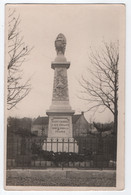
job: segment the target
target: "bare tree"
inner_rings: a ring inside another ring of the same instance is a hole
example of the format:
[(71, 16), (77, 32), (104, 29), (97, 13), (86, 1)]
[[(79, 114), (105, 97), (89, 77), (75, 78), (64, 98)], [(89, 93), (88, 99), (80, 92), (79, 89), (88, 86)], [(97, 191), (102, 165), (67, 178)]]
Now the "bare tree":
[(26, 45), (23, 39), (25, 38), (20, 34), (19, 26), (21, 21), (20, 18), (20, 16), (16, 16), (15, 10), (13, 10), (9, 9), (8, 22), (8, 67), (7, 65), (8, 73), (8, 77), (7, 86), (8, 90), (7, 99), (7, 106), (8, 110), (12, 109), (18, 103), (26, 96), (27, 96), (31, 89), (30, 80), (30, 79), (23, 81), (23, 74), (22, 65), (25, 61), (27, 56), (29, 55), (32, 48), (29, 48), (28, 45)]
[(93, 52), (92, 50), (89, 59), (90, 57), (91, 66), (92, 67), (88, 69), (88, 76), (83, 75), (80, 81), (80, 85), (81, 85), (83, 89), (81, 92), (83, 95), (82, 94), (81, 98), (87, 101), (89, 107), (87, 111), (94, 110), (95, 113), (97, 111), (102, 112), (106, 110), (104, 109), (109, 109), (113, 115), (114, 117), (114, 130), (115, 134), (117, 131), (117, 127), (118, 109), (118, 73), (119, 53), (119, 47), (118, 42), (113, 43), (111, 42), (110, 44), (106, 43), (104, 43), (104, 47), (98, 51)]

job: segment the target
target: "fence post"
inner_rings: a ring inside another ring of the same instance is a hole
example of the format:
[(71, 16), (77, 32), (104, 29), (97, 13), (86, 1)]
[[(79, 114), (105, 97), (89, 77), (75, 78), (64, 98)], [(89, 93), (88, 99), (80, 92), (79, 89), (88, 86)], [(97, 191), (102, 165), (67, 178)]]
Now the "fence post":
[(69, 137), (68, 139), (68, 154), (69, 152)]
[(73, 141), (73, 150), (75, 154), (75, 138)]
[(52, 137), (51, 139), (51, 152), (52, 150)]
[(58, 137), (57, 139), (57, 153), (58, 151)]
[(62, 152), (64, 152), (64, 137), (62, 140)]

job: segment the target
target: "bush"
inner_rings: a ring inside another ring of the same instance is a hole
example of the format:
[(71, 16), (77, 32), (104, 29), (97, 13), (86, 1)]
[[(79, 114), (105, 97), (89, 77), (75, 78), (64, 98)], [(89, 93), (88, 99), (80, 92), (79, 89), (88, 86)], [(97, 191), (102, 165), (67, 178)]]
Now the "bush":
[(86, 154), (79, 154), (72, 152), (59, 152), (47, 151), (41, 150), (38, 154), (38, 159), (39, 157), (46, 161), (53, 161), (55, 163), (60, 163), (64, 162), (62, 163), (66, 162), (64, 163), (73, 162), (80, 162), (78, 161), (82, 162), (86, 160), (91, 160), (92, 156), (91, 152), (89, 152)]

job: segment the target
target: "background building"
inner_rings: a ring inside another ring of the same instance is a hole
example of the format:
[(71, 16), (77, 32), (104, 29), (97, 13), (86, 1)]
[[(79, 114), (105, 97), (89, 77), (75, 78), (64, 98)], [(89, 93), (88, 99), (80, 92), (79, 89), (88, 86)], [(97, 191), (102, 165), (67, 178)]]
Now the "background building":
[[(82, 136), (87, 136), (87, 135), (90, 131), (90, 124), (89, 124), (84, 116), (84, 114), (82, 111), (81, 114), (77, 114), (72, 116), (73, 133), (73, 137), (75, 137), (73, 138), (81, 136), (84, 137)], [(37, 135), (38, 136), (42, 136), (47, 137), (48, 133), (48, 128), (49, 118), (47, 117), (42, 117), (38, 116), (38, 118), (32, 123), (31, 132)]]

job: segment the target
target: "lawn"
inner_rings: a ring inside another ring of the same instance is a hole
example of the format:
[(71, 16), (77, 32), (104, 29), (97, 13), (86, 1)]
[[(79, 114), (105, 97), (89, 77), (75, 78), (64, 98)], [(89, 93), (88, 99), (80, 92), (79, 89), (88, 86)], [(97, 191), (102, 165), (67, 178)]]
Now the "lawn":
[[(87, 174), (87, 177), (82, 178), (64, 177), (54, 177), (46, 176), (46, 178), (40, 178), (39, 175), (34, 177), (33, 176), (29, 177), (26, 176), (26, 177), (21, 176), (17, 177), (10, 177), (7, 173), (7, 178), (6, 182), (7, 186), (79, 186), (96, 187), (115, 187), (116, 185), (116, 176), (115, 172), (111, 174), (110, 173), (107, 172), (107, 177), (104, 172), (104, 178), (102, 174), (100, 176), (99, 174), (97, 175), (92, 177), (92, 174)], [(110, 174), (110, 178), (109, 175), (109, 174)]]

